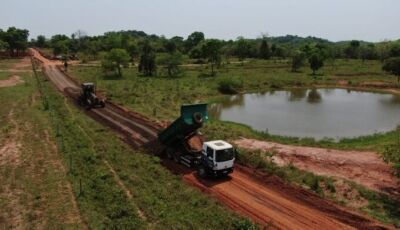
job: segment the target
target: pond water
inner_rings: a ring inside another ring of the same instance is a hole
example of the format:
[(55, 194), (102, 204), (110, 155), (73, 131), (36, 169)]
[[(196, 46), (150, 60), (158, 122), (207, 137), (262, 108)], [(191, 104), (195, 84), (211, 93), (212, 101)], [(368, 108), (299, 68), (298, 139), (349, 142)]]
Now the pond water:
[(240, 123), (248, 125), (254, 129), (260, 131), (266, 131), (271, 134), (287, 136), (302, 137), (312, 137), (318, 140), (324, 138), (332, 138), (336, 140), (347, 137), (353, 137), (373, 134), (379, 132), (386, 132), (395, 129), (400, 123), (400, 97), (392, 94), (385, 94), (357, 91), (342, 89), (295, 89), (287, 91), (274, 91), (257, 94), (248, 94), (228, 96), (218, 103), (210, 105), (209, 109), (211, 118)]

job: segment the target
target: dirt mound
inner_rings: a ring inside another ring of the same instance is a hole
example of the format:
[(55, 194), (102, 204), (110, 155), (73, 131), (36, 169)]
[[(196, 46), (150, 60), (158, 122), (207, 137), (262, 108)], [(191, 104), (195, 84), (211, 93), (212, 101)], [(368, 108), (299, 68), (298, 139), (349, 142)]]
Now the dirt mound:
[(14, 86), (16, 85), (25, 82), (19, 77), (21, 76), (15, 75), (12, 76), (8, 79), (4, 80), (0, 80), (0, 88), (5, 87), (9, 87)]
[(320, 148), (306, 147), (285, 145), (271, 142), (267, 142), (244, 138), (233, 142), (240, 147), (253, 150), (272, 151), (276, 153), (272, 158), (275, 163), (281, 166), (292, 164), (300, 169), (312, 172), (319, 175), (338, 177), (354, 181), (376, 191), (383, 192), (396, 197), (400, 197), (400, 182), (394, 175), (394, 170), (380, 158), (378, 154), (374, 152), (348, 151), (344, 151)]

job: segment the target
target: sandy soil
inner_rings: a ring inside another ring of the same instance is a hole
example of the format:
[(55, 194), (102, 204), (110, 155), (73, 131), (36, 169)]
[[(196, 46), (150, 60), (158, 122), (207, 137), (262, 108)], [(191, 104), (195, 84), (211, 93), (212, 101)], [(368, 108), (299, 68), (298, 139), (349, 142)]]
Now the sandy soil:
[(378, 154), (374, 152), (344, 151), (320, 148), (293, 146), (244, 138), (233, 142), (241, 148), (253, 150), (267, 151), (277, 153), (271, 159), (280, 166), (292, 164), (300, 169), (312, 172), (319, 175), (332, 176), (354, 181), (376, 191), (384, 192), (396, 197), (400, 197), (400, 183), (398, 178), (394, 176), (394, 170), (380, 158)]
[(0, 80), (0, 88), (5, 87), (9, 87), (14, 86), (16, 85), (24, 82), (21, 78), (21, 77), (17, 75), (13, 75), (8, 79), (4, 80)]

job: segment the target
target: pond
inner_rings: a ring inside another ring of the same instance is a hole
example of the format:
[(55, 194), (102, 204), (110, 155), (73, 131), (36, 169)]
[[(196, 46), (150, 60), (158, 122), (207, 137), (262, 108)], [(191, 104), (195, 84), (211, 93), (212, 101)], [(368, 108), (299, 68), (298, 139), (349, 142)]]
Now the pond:
[(342, 89), (294, 89), (286, 91), (274, 91), (263, 93), (227, 96), (218, 103), (210, 105), (209, 109), (211, 118), (227, 121), (231, 121), (248, 125), (254, 129), (276, 135), (299, 137), (311, 137), (319, 140), (325, 138), (337, 139), (355, 137), (394, 130), (400, 123), (400, 96), (388, 94), (375, 93)]

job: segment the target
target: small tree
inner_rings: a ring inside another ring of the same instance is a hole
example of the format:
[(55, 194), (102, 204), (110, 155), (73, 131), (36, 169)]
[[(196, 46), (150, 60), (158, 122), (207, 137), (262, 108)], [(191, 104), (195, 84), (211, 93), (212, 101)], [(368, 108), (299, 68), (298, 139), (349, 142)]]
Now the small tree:
[(322, 54), (317, 51), (315, 51), (309, 56), (308, 60), (310, 65), (311, 70), (312, 68), (313, 73), (312, 73), (314, 77), (316, 75), (316, 71), (320, 69), (324, 64), (324, 59)]
[(202, 45), (202, 54), (204, 58), (207, 58), (209, 64), (210, 62), (211, 66), (211, 75), (214, 76), (215, 76), (214, 66), (219, 66), (221, 61), (221, 49), (222, 45), (221, 41), (220, 41), (216, 39), (207, 39)]
[(293, 72), (297, 72), (300, 67), (304, 64), (305, 57), (306, 57), (304, 52), (297, 50), (292, 57), (291, 67), (291, 71)]
[(153, 74), (156, 70), (156, 61), (155, 59), (156, 57), (154, 49), (151, 45), (149, 41), (146, 40), (143, 44), (142, 47), (142, 53), (140, 57), (140, 62), (138, 68), (139, 72), (143, 73), (146, 76), (152, 76)]
[(400, 57), (393, 57), (395, 58), (390, 58), (385, 61), (383, 66), (382, 68), (383, 70), (392, 74), (396, 76), (397, 76), (397, 83), (400, 84)]
[(169, 53), (162, 58), (159, 62), (161, 64), (165, 65), (167, 70), (167, 73), (169, 77), (177, 76), (181, 73), (181, 69), (179, 67), (182, 63), (182, 57), (181, 53), (177, 52), (172, 52), (174, 53)]
[(40, 36), (37, 36), (36, 44), (35, 45), (40, 48), (46, 47), (46, 37), (42, 35), (38, 35)]
[(270, 59), (271, 55), (271, 52), (266, 39), (263, 39), (260, 46), (259, 51), (259, 57), (262, 59)]
[(242, 63), (243, 64), (244, 59), (249, 55), (251, 47), (250, 46), (249, 42), (245, 39), (243, 37), (239, 37), (236, 43), (235, 52), (239, 59)]
[(106, 54), (102, 62), (102, 66), (105, 71), (116, 71), (118, 75), (118, 76), (122, 77), (122, 72), (121, 68), (123, 67), (127, 67), (129, 64), (130, 57), (127, 52), (123, 49), (115, 48), (110, 51), (110, 52)]
[(132, 42), (128, 45), (128, 46), (127, 50), (131, 58), (132, 63), (134, 64), (137, 57), (138, 57), (139, 53), (138, 47), (137, 47), (136, 43)]

